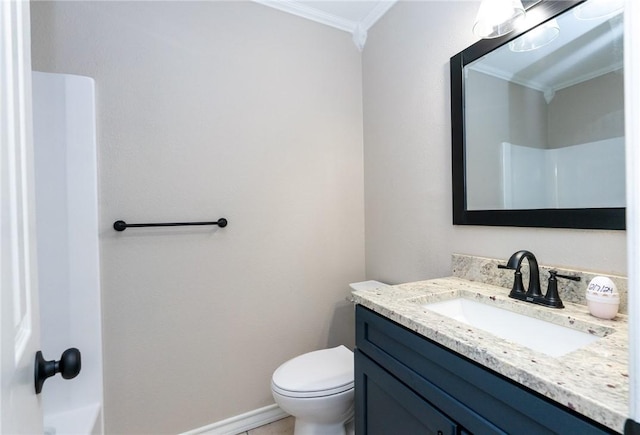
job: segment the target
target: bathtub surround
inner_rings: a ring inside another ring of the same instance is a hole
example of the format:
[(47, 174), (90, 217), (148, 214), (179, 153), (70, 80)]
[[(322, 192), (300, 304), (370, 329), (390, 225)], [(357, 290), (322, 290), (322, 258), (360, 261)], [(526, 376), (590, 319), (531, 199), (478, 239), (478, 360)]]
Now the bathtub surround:
[(65, 349), (76, 346), (81, 352), (81, 371), (76, 378), (65, 380), (60, 375), (47, 379), (40, 394), (44, 418), (44, 429), (49, 432), (99, 435), (104, 432), (102, 415), (103, 393), (103, 372), (101, 302), (99, 259), (95, 102), (94, 83), (90, 78), (69, 75), (34, 72), (32, 78), (36, 208), (38, 212), (36, 218), (41, 339), (41, 349), (45, 360), (58, 360)]
[[(364, 280), (364, 227), (363, 206), (361, 56), (348, 33), (250, 2), (32, 2), (33, 68), (41, 71), (73, 73), (92, 77), (96, 82), (105, 381), (105, 433), (180, 433), (274, 404), (270, 389), (271, 374), (284, 361), (308, 351), (344, 344), (353, 346), (353, 308), (344, 300), (349, 293), (348, 283)], [(215, 220), (223, 215), (230, 222), (226, 228), (137, 229), (118, 233), (111, 228), (114, 221), (147, 222)]]

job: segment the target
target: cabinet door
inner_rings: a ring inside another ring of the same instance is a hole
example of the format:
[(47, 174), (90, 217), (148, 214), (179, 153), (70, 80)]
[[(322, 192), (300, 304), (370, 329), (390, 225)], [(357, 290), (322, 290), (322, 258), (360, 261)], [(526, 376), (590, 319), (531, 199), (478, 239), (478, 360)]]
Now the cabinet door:
[(355, 353), (356, 435), (383, 435), (396, 434), (411, 435), (415, 434), (452, 435), (456, 434), (457, 425), (409, 388), (356, 349)]

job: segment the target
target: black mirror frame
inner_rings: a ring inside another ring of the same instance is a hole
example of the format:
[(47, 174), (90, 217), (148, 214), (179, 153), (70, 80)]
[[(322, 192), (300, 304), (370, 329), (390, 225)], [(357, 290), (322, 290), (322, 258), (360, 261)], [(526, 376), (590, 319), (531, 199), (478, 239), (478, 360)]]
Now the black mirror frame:
[(453, 225), (473, 225), (561, 228), (622, 230), (626, 228), (625, 207), (611, 208), (563, 209), (476, 210), (467, 210), (466, 191), (466, 174), (464, 112), (464, 66), (487, 54), (533, 28), (587, 0), (567, 0), (565, 1), (542, 1), (531, 8), (528, 12), (535, 10), (535, 14), (529, 13), (537, 19), (528, 27), (499, 38), (482, 40), (450, 58), (451, 95), (452, 161), (453, 201)]

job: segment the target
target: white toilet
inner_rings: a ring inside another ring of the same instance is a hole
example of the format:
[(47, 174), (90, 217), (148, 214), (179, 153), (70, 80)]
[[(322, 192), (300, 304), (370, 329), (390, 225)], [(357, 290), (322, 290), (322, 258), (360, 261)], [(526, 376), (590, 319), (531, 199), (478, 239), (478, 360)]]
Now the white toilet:
[(353, 352), (341, 345), (334, 348), (315, 351), (298, 356), (284, 363), (273, 373), (271, 385), (273, 397), (282, 410), (295, 417), (295, 426), (294, 435), (346, 435), (345, 424), (352, 419), (354, 406), (354, 363)]

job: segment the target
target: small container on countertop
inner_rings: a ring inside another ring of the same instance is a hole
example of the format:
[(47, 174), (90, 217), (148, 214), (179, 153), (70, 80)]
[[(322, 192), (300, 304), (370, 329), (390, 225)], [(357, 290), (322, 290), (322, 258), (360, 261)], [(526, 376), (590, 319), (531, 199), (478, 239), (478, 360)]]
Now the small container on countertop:
[(591, 314), (596, 317), (603, 319), (613, 319), (616, 315), (618, 311), (620, 302), (620, 297), (616, 285), (610, 278), (599, 276), (592, 279), (587, 288), (586, 295), (587, 305)]

